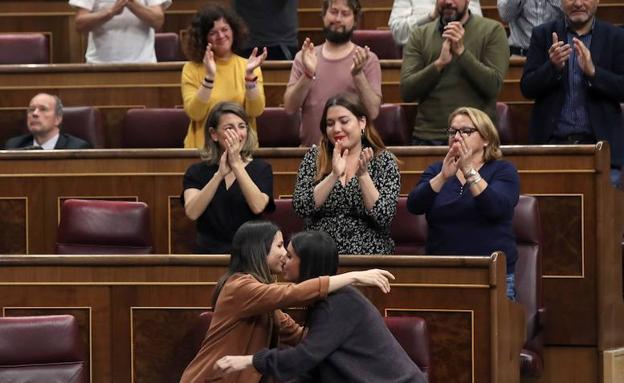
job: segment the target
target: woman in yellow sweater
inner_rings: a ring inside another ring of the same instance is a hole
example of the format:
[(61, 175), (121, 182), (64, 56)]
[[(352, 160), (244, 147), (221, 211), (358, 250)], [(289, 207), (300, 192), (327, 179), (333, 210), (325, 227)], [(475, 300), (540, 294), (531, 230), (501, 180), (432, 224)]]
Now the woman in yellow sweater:
[(187, 29), (187, 37), (184, 43), (184, 51), (190, 61), (183, 66), (181, 85), (184, 108), (191, 121), (184, 143), (185, 148), (204, 148), (204, 127), (205, 121), (212, 107), (221, 101), (229, 101), (241, 104), (251, 119), (252, 128), (255, 129), (255, 118), (263, 112), (265, 105), (262, 74), (260, 68), (267, 54), (266, 48), (259, 54), (255, 48), (248, 59), (244, 59), (233, 52), (243, 41), (247, 34), (247, 29), (242, 20), (230, 9), (217, 4), (210, 4), (199, 10), (193, 18), (191, 24)]

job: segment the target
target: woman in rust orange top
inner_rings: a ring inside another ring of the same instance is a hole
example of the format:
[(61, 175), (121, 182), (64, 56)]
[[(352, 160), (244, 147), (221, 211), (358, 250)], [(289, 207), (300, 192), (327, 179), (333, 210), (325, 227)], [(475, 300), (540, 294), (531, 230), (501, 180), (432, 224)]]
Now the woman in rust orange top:
[(222, 375), (214, 369), (214, 363), (224, 355), (249, 355), (268, 347), (276, 347), (278, 343), (295, 344), (299, 342), (302, 336), (303, 329), (278, 308), (300, 305), (306, 305), (320, 298), (326, 297), (328, 293), (355, 282), (366, 285), (377, 286), (384, 292), (389, 292), (389, 278), (394, 278), (387, 271), (374, 269), (360, 272), (351, 272), (330, 277), (324, 276), (308, 280), (298, 284), (275, 284), (273, 275), (281, 272), (286, 259), (286, 252), (282, 235), (277, 226), (267, 221), (251, 221), (242, 225), (234, 236), (229, 269), (217, 284), (213, 298), (214, 312), (210, 327), (198, 353), (185, 370), (180, 383), (219, 382), (241, 382), (256, 383), (261, 381), (262, 377), (255, 369), (248, 369), (226, 376)]

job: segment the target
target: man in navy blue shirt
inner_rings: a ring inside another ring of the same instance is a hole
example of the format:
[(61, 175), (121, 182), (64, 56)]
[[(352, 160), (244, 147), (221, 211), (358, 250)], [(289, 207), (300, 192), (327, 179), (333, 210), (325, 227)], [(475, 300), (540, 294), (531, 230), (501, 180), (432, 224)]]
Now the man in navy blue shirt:
[(521, 81), (521, 89), (524, 96), (535, 100), (530, 130), (531, 142), (538, 144), (590, 144), (603, 140), (608, 141), (611, 149), (612, 182), (616, 183), (619, 179), (619, 169), (624, 163), (624, 139), (620, 103), (624, 102), (624, 30), (594, 17), (599, 0), (562, 0), (561, 5), (564, 14), (563, 18), (540, 25), (534, 29)]

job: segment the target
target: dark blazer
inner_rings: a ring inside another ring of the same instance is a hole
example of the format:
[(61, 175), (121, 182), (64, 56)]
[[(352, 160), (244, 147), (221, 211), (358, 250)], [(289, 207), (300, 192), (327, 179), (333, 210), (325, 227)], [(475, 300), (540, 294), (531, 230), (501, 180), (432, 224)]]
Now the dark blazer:
[[(58, 140), (54, 148), (55, 149), (91, 149), (92, 145), (88, 142), (84, 140), (74, 136), (61, 132)], [(30, 134), (26, 134), (11, 138), (7, 141), (5, 145), (5, 149), (18, 149), (31, 146), (33, 142), (33, 136)]]
[[(596, 69), (595, 78), (583, 82), (588, 91), (587, 106), (590, 123), (597, 140), (607, 140), (611, 148), (611, 161), (613, 166), (620, 166), (624, 164), (624, 135), (622, 123), (620, 103), (624, 102), (624, 30), (603, 21), (596, 19), (593, 30), (590, 51)], [(529, 99), (535, 99), (530, 128), (530, 141), (535, 144), (545, 144), (556, 127), (568, 87), (568, 64), (563, 71), (558, 72), (549, 60), (548, 50), (552, 44), (552, 32), (556, 32), (560, 41), (565, 41), (571, 45), (572, 41), (567, 42), (567, 34), (564, 19), (563, 18), (534, 27), (520, 85), (522, 94)]]

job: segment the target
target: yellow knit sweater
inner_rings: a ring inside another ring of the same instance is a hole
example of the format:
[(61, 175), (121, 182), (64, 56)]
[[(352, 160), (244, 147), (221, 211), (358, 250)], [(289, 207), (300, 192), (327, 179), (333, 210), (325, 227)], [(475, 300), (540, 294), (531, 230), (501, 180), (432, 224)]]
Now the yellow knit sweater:
[(203, 63), (187, 62), (183, 68), (181, 83), (181, 88), (185, 111), (191, 120), (188, 131), (184, 141), (184, 148), (204, 148), (204, 125), (209, 113), (213, 106), (222, 101), (228, 101), (240, 103), (245, 109), (251, 120), (251, 129), (256, 129), (255, 118), (263, 112), (265, 105), (265, 99), (262, 74), (259, 67), (254, 70), (254, 75), (258, 76), (257, 85), (260, 96), (253, 99), (246, 98), (245, 79), (244, 80), (247, 60), (237, 55), (232, 55), (228, 60), (216, 60), (217, 68), (214, 83), (214, 87), (207, 102), (200, 100), (196, 95), (206, 73)]

